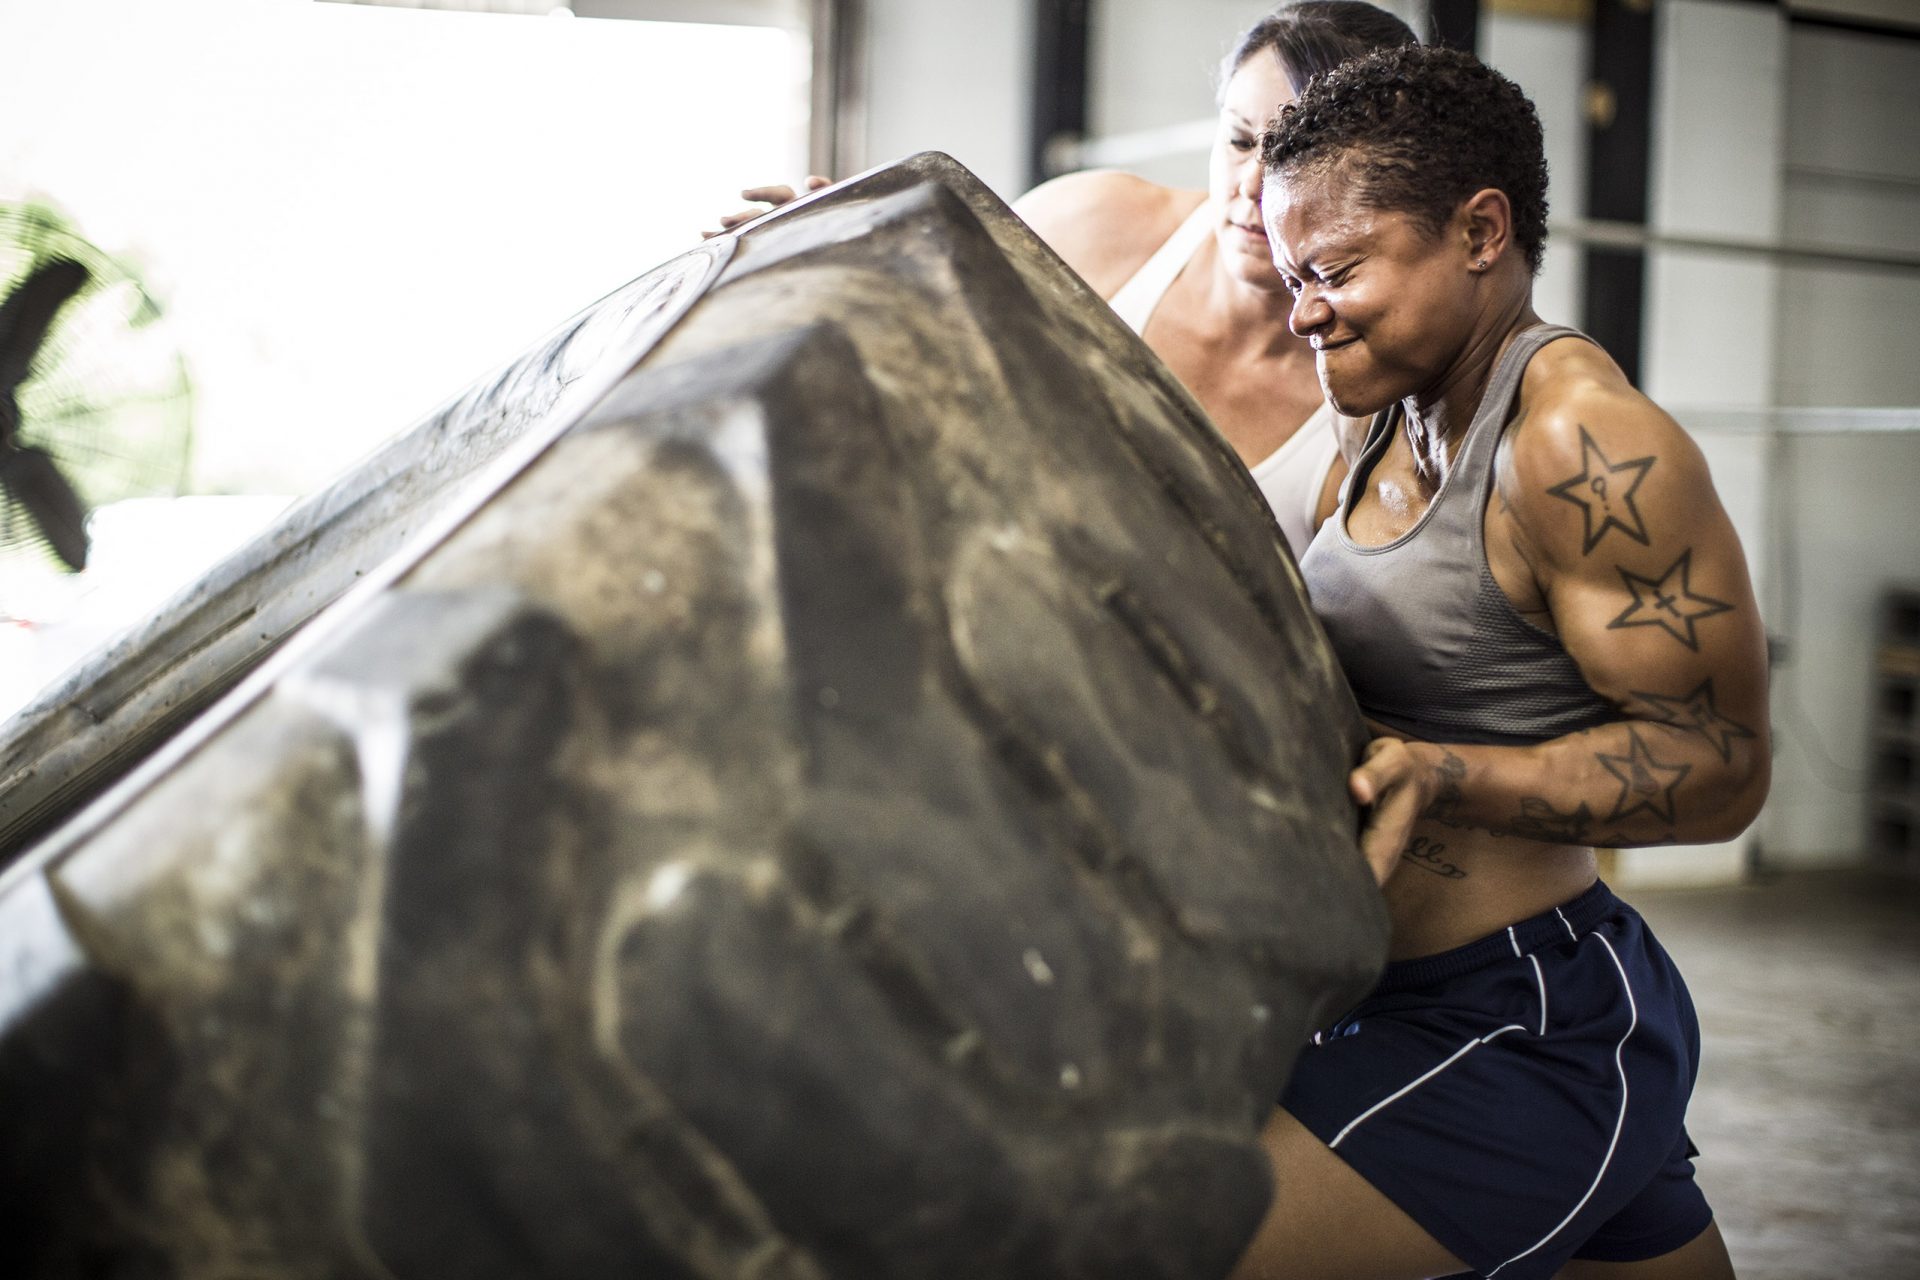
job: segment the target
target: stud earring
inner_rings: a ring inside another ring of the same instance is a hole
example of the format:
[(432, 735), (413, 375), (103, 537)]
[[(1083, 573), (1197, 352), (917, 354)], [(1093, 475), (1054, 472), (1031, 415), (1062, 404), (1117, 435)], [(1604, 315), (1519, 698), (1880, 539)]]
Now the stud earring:
[(1487, 266), (1487, 260), (1483, 259), (1478, 260), (1475, 264), (1475, 270), (1484, 270)]

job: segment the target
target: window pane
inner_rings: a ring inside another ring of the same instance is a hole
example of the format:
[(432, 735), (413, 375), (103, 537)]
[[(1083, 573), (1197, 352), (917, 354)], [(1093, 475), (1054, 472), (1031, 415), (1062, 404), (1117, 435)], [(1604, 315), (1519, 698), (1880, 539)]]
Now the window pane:
[[(596, 299), (695, 242), (751, 181), (793, 181), (805, 172), (809, 60), (806, 33), (789, 27), (499, 15), (286, 0), (91, 0), (86, 3), (0, 5), (0, 41), (10, 68), (0, 80), (0, 115), (33, 127), (0, 131), (0, 201), (42, 196), (104, 250), (137, 263), (188, 361), (196, 393), (195, 487), (203, 492), (304, 494)], [(181, 579), (206, 564), (205, 537), (182, 537)], [(26, 617), (18, 592), (0, 611)]]

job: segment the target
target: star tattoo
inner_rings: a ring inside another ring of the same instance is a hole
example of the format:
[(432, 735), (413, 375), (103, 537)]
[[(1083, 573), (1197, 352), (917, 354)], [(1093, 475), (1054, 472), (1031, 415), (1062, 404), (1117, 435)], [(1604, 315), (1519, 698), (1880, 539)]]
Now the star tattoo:
[(1652, 708), (1658, 721), (1686, 731), (1697, 733), (1708, 740), (1725, 762), (1730, 762), (1733, 741), (1757, 737), (1752, 730), (1717, 712), (1711, 677), (1681, 697), (1675, 698), (1644, 691), (1634, 691), (1632, 696)]
[(1697, 622), (1703, 618), (1732, 610), (1732, 604), (1707, 596), (1693, 593), (1690, 587), (1690, 549), (1684, 552), (1658, 579), (1637, 575), (1620, 566), (1616, 566), (1634, 601), (1608, 625), (1608, 630), (1652, 625), (1661, 627), (1691, 650), (1698, 652)]
[(1669, 825), (1676, 824), (1673, 791), (1692, 769), (1688, 764), (1669, 765), (1656, 759), (1637, 735), (1629, 729), (1630, 750), (1626, 756), (1599, 753), (1597, 757), (1601, 764), (1621, 782), (1622, 790), (1606, 820), (1611, 823), (1621, 821), (1643, 810)]
[(1633, 497), (1656, 459), (1651, 455), (1614, 464), (1610, 462), (1584, 427), (1580, 429), (1582, 444), (1582, 472), (1548, 489), (1547, 493), (1580, 507), (1584, 521), (1583, 555), (1591, 552), (1610, 529), (1616, 529), (1643, 545), (1648, 545), (1648, 535)]

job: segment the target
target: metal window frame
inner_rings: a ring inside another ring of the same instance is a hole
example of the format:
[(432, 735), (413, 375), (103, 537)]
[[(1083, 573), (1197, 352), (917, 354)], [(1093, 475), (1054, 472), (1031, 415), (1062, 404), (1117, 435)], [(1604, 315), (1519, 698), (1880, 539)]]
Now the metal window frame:
[(810, 172), (842, 179), (868, 167), (866, 97), (868, 48), (865, 0), (810, 0), (809, 27), (812, 51), (809, 164)]
[(1830, 27), (1864, 34), (1911, 40), (1920, 39), (1920, 9), (1907, 0), (1783, 0), (1783, 6), (1790, 22), (1798, 25)]
[(320, 2), (461, 12), (545, 16), (564, 9), (579, 17), (737, 25), (797, 26), (805, 21), (810, 0), (320, 0)]

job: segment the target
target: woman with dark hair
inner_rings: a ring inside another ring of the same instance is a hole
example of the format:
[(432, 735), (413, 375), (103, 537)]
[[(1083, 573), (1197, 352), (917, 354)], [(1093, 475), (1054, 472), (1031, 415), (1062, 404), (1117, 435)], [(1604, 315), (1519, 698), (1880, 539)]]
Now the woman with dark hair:
[[(1220, 112), (1205, 191), (1168, 188), (1116, 170), (1080, 172), (1047, 182), (1016, 202), (1015, 209), (1145, 340), (1196, 398), (1249, 468), (1297, 556), (1304, 548), (1344, 469), (1337, 459), (1336, 415), (1324, 404), (1314, 371), (1313, 352), (1286, 327), (1290, 302), (1274, 269), (1259, 208), (1261, 178), (1258, 138), (1268, 119), (1313, 77), (1359, 53), (1416, 40), (1398, 17), (1362, 0), (1299, 0), (1276, 10), (1239, 36), (1223, 64), (1218, 97)], [(794, 198), (791, 188), (768, 186), (742, 194), (778, 204)], [(722, 227), (732, 227), (763, 212), (756, 209), (722, 218)]]
[(1684, 1115), (1698, 1063), (1699, 1028), (1681, 976), (1639, 916), (1598, 881), (1594, 849), (1731, 839), (1759, 812), (1769, 780), (1764, 636), (1740, 546), (1694, 443), (1583, 334), (1539, 322), (1530, 297), (1545, 237), (1546, 171), (1537, 116), (1520, 89), (1464, 52), (1403, 47), (1358, 58), (1308, 86), (1263, 137), (1263, 216), (1292, 301), (1291, 328), (1311, 344), (1331, 404), (1372, 422), (1338, 505), (1301, 562), (1313, 603), (1376, 735), (1350, 784), (1368, 814), (1361, 846), (1382, 885), (1394, 929), (1389, 967), (1376, 992), (1307, 1046), (1265, 1135), (1278, 1180), (1275, 1206), (1241, 1267), (1240, 1276), (1427, 1277), (1464, 1271), (1488, 1277), (1730, 1278), (1731, 1264), (1694, 1177)]

